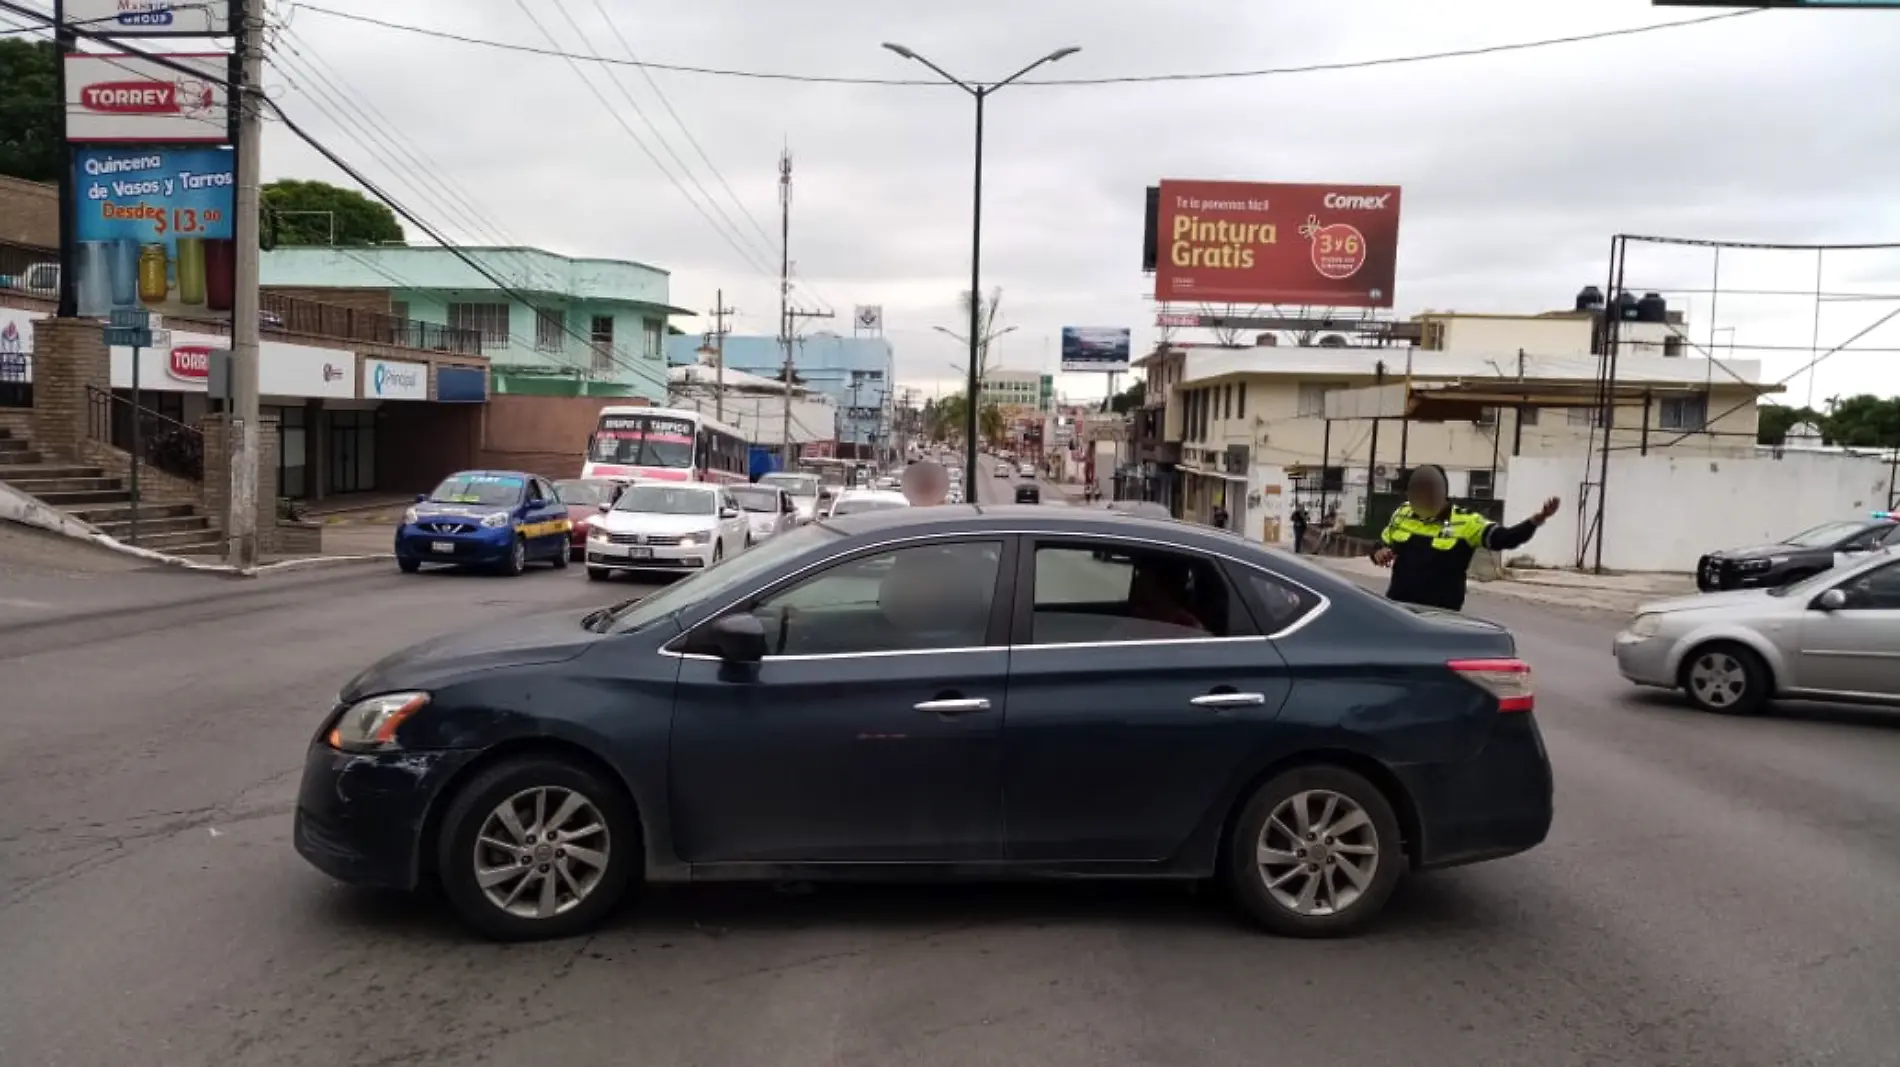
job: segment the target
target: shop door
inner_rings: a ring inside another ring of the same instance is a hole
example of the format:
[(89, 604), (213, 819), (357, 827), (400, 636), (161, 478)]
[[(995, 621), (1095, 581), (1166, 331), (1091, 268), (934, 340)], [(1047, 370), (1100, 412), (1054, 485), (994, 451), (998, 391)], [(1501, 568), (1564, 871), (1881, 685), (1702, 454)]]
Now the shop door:
[(375, 413), (371, 411), (336, 411), (328, 413), (330, 446), (328, 486), (331, 493), (365, 492), (375, 489)]

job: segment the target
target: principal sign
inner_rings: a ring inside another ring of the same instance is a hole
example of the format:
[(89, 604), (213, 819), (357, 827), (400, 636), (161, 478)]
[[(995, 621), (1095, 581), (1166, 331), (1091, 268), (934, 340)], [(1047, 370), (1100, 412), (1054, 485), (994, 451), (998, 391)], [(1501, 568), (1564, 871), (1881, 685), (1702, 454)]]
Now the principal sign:
[(367, 358), (363, 360), (364, 399), (428, 400), (428, 368), (427, 364)]

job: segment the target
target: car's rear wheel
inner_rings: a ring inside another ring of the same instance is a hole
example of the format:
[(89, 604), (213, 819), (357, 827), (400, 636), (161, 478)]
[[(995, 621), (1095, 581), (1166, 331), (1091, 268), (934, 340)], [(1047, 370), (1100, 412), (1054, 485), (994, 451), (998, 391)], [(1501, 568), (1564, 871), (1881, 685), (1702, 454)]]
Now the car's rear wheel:
[(1337, 766), (1306, 766), (1283, 772), (1260, 787), (1241, 811), (1231, 835), (1226, 873), (1233, 895), (1250, 918), (1269, 931), (1284, 936), (1310, 938), (1347, 936), (1358, 932), (1378, 917), (1404, 871), (1405, 859), (1397, 817), (1385, 794), (1362, 776)]
[(482, 772), (457, 794), (445, 814), (437, 844), (437, 867), (445, 894), (461, 918), (481, 934), (499, 940), (531, 940), (575, 935), (597, 925), (617, 906), (642, 862), (635, 814), (616, 786), (578, 764), (551, 757), (532, 757), (500, 763)]
[(551, 559), (554, 569), (566, 569), (570, 561), (570, 550), (564, 545)]
[(1706, 711), (1728, 714), (1750, 714), (1758, 711), (1770, 696), (1771, 680), (1767, 667), (1756, 653), (1741, 645), (1731, 642), (1715, 642), (1694, 648), (1684, 659), (1678, 682), (1693, 704)]

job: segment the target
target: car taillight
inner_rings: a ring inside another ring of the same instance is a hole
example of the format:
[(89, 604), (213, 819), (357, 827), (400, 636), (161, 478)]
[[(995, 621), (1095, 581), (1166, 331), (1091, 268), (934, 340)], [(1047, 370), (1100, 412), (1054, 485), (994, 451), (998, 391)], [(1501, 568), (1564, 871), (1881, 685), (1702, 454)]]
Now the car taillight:
[(1534, 707), (1534, 687), (1529, 665), (1518, 659), (1452, 660), (1446, 665), (1466, 680), (1489, 692), (1498, 699), (1500, 712), (1531, 712)]

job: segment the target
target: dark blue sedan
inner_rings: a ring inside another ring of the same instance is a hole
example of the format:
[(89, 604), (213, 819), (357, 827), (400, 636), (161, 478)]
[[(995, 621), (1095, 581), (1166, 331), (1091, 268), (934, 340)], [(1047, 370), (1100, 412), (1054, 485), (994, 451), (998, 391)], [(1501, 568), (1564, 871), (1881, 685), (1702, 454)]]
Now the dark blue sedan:
[(318, 868), (350, 883), (411, 888), (433, 880), (474, 929), (503, 940), (572, 934), (602, 921), (637, 880), (1062, 876), (1218, 878), (1261, 927), (1290, 936), (1343, 936), (1374, 920), (1404, 872), (1505, 857), (1543, 842), (1552, 818), (1552, 774), (1532, 711), (1530, 675), (1506, 630), (1470, 617), (1398, 607), (1286, 555), (1188, 524), (1083, 509), (943, 507), (874, 512), (805, 526), (643, 600), (577, 617), (513, 622), (420, 645), (378, 663), (346, 685), (309, 748), (295, 820), (295, 847)]
[(481, 471), (454, 473), (409, 508), (395, 532), (394, 551), (400, 570), (414, 574), (425, 562), (494, 568), (511, 575), (520, 575), (530, 561), (545, 560), (562, 569), (569, 563), (570, 522), (567, 507), (548, 480), (521, 471)]

